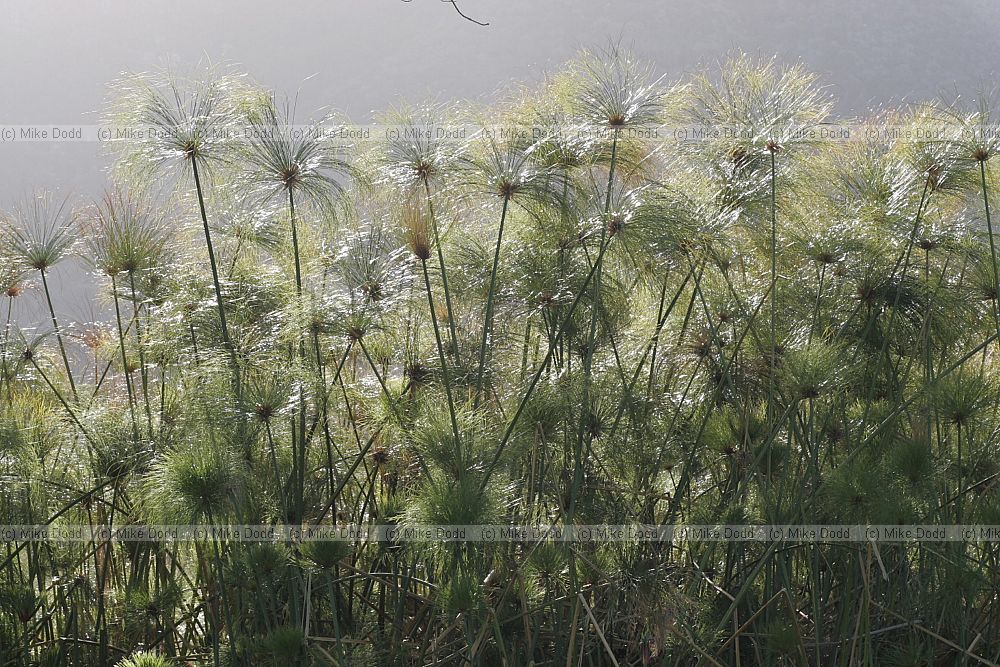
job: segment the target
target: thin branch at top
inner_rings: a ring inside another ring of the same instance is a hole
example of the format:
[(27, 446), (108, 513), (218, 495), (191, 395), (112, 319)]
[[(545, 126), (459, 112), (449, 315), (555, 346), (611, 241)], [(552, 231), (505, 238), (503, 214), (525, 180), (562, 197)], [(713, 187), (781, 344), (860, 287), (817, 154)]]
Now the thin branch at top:
[[(452, 5), (456, 12), (463, 18), (468, 21), (480, 26), (490, 26), (489, 22), (483, 22), (473, 18), (463, 12), (457, 3), (457, 0), (441, 0), (441, 1)], [(412, 2), (412, 0), (401, 0), (404, 2)]]
[(444, 2), (447, 2), (452, 5), (457, 13), (463, 18), (477, 25), (482, 26), (487, 26), (490, 24), (487, 22), (482, 22), (475, 19), (465, 14), (460, 8), (457, 3), (457, 0), (440, 0)]

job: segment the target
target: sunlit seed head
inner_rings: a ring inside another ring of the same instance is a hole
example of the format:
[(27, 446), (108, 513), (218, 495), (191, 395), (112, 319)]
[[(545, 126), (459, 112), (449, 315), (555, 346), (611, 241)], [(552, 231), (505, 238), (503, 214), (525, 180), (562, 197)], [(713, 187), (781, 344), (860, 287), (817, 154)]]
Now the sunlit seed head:
[(558, 300), (554, 292), (548, 291), (543, 291), (538, 297), (538, 305), (543, 308), (548, 309), (554, 308), (558, 306)]
[(423, 262), (431, 258), (431, 246), (429, 224), (422, 208), (411, 202), (404, 207), (403, 214), (403, 223), (407, 245), (415, 257)]
[(926, 168), (925, 173), (928, 186), (931, 191), (935, 190), (940, 186), (944, 172), (942, 166), (937, 163), (933, 163)]
[(702, 331), (693, 337), (688, 343), (688, 349), (696, 356), (702, 358), (706, 358), (711, 355), (713, 347), (713, 339), (710, 331)]
[(46, 271), (67, 256), (71, 249), (75, 240), (71, 224), (72, 218), (68, 197), (57, 201), (52, 194), (42, 192), (26, 198), (19, 202), (7, 227), (4, 240), (5, 250), (29, 267), (39, 271)]
[(595, 125), (616, 128), (642, 125), (656, 121), (663, 109), (661, 82), (662, 78), (654, 78), (650, 67), (638, 61), (634, 56), (614, 43), (597, 52), (584, 52), (573, 66), (577, 87), (575, 103), (577, 111), (584, 121)]
[(244, 109), (244, 120), (250, 125), (251, 137), (239, 145), (239, 156), (242, 167), (241, 180), (253, 201), (266, 202), (278, 196), (289, 197), (293, 192), (299, 204), (306, 202), (323, 211), (332, 211), (335, 203), (344, 188), (340, 179), (354, 174), (348, 160), (348, 147), (340, 145), (329, 136), (330, 126), (336, 122), (332, 114), (310, 124), (303, 132), (291, 131), (295, 121), (295, 107), (292, 101), (279, 102), (277, 98), (256, 91), (249, 105), (250, 110)]
[(107, 328), (95, 323), (86, 328), (81, 335), (81, 339), (85, 346), (92, 351), (99, 349), (110, 337), (110, 333)]
[(101, 200), (83, 211), (76, 218), (89, 252), (86, 259), (107, 276), (114, 277), (121, 273), (133, 273), (154, 268), (163, 262), (170, 238), (166, 227), (156, 207), (143, 196), (117, 186), (106, 193)]
[(600, 438), (605, 431), (605, 426), (602, 420), (601, 415), (597, 414), (593, 411), (588, 413), (586, 420), (586, 427), (588, 435), (593, 438), (596, 439)]

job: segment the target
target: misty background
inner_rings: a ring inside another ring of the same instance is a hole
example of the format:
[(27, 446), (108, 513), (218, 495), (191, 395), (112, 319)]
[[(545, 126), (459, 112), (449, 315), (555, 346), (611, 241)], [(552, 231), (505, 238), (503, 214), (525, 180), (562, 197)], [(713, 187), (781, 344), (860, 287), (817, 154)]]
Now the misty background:
[[(436, 0), (308, 0), (289, 5), (251, 0), (171, 0), (167, 2), (94, 0), (72, 1), (5, 2), (0, 20), (0, 65), (4, 90), (0, 98), (0, 125), (97, 124), (110, 92), (108, 85), (124, 71), (138, 72), (167, 65), (185, 69), (207, 62), (234, 64), (263, 86), (298, 97), (298, 117), (305, 119), (322, 106), (338, 109), (360, 124), (401, 100), (420, 101), (428, 98), (486, 100), (509, 81), (534, 82), (582, 49), (620, 41), (671, 79), (717, 63), (738, 50), (800, 63), (820, 76), (838, 102), (836, 110), (842, 117), (863, 116), (871, 108), (995, 88), (1000, 42), (1000, 5), (992, 0), (954, 0), (948, 4), (923, 0), (838, 1), (764, 0), (678, 2), (659, 0), (459, 0), (463, 12), (490, 25), (482, 28), (461, 18), (450, 4)], [(17, 200), (39, 188), (87, 202), (100, 195), (108, 182), (108, 159), (98, 143), (13, 143), (0, 143), (0, 208), (9, 211)], [(91, 320), (102, 306), (92, 305), (95, 282), (78, 263), (67, 261), (55, 268), (51, 282), (57, 311), (66, 322)], [(18, 298), (14, 316), (27, 321), (43, 312), (40, 289)]]

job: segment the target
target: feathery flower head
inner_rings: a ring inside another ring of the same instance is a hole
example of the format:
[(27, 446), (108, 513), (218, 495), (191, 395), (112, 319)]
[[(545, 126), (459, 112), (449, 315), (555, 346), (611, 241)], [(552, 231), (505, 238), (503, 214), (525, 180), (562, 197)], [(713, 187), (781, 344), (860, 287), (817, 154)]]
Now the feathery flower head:
[(182, 79), (163, 71), (149, 74), (134, 74), (125, 76), (115, 85), (119, 96), (113, 101), (111, 122), (119, 133), (128, 133), (131, 128), (138, 128), (135, 133), (122, 140), (116, 148), (120, 157), (119, 168), (144, 178), (161, 171), (174, 172), (179, 176), (189, 174), (191, 161), (206, 176), (210, 174), (212, 165), (228, 161), (235, 115), (232, 97), (240, 82), (235, 76), (218, 75), (213, 71), (203, 72), (198, 78)]
[(455, 114), (447, 105), (431, 103), (417, 106), (405, 106), (392, 110), (379, 120), (391, 129), (375, 158), (376, 168), (382, 181), (404, 187), (418, 185), (423, 186), (440, 179), (447, 171), (455, 158), (458, 147), (453, 145), (448, 126)]
[(114, 276), (121, 272), (137, 272), (157, 266), (163, 258), (168, 239), (165, 225), (156, 208), (142, 197), (120, 187), (106, 193), (102, 199), (84, 212), (80, 219), (86, 243), (90, 251), (90, 261), (107, 276)]
[(321, 209), (328, 209), (343, 190), (341, 179), (350, 174), (351, 169), (347, 159), (347, 147), (335, 140), (337, 125), (335, 115), (331, 114), (302, 128), (295, 127), (295, 105), (290, 99), (280, 103), (274, 96), (258, 95), (243, 110), (245, 120), (248, 124), (249, 140), (240, 145), (240, 159), (246, 167), (243, 176), (252, 197), (263, 202), (279, 195), (287, 197), (291, 194), (302, 196), (310, 203)]
[(0, 256), (0, 293), (8, 297), (13, 298), (19, 296), (23, 291), (25, 281), (28, 275), (29, 269), (20, 257), (12, 255), (10, 256)]
[(8, 253), (16, 257), (35, 270), (46, 271), (64, 258), (74, 243), (72, 225), (72, 213), (68, 204), (68, 198), (56, 199), (52, 194), (43, 192), (24, 199), (18, 203), (5, 231), (5, 243)]
[(432, 246), (430, 229), (430, 225), (423, 207), (412, 201), (408, 201), (403, 207), (402, 218), (402, 225), (407, 245), (412, 254), (420, 261), (426, 261), (430, 259)]
[(523, 205), (524, 200), (547, 203), (559, 200), (565, 175), (559, 171), (539, 166), (532, 157), (540, 145), (536, 143), (526, 145), (516, 138), (499, 138), (495, 136), (476, 136), (466, 145), (465, 153), (459, 160), (456, 174), (460, 183), (474, 191), (494, 196), (506, 201), (513, 201)]
[(174, 667), (176, 663), (172, 660), (155, 652), (140, 651), (122, 659), (115, 667)]
[(663, 109), (661, 82), (663, 77), (653, 78), (651, 67), (638, 61), (635, 56), (616, 44), (612, 44), (596, 52), (584, 51), (572, 68), (579, 86), (575, 99), (574, 109), (583, 121), (594, 126), (616, 129), (635, 127), (658, 122)]
[(149, 479), (147, 495), (150, 513), (165, 518), (164, 523), (191, 523), (208, 518), (212, 520), (219, 519), (226, 514), (242, 484), (244, 463), (228, 447), (218, 442), (209, 447), (194, 443), (185, 444), (164, 454), (154, 465)]

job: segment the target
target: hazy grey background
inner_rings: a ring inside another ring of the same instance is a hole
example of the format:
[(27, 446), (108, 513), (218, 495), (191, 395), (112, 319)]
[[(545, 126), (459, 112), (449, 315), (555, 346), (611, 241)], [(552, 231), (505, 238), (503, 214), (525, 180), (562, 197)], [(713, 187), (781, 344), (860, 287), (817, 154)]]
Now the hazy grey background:
[[(140, 71), (170, 63), (185, 66), (204, 61), (237, 63), (260, 83), (299, 96), (300, 118), (319, 106), (334, 106), (361, 123), (399, 99), (487, 97), (506, 81), (534, 81), (585, 47), (620, 39), (671, 77), (717, 62), (738, 49), (800, 62), (821, 75), (839, 101), (838, 111), (845, 115), (863, 114), (870, 107), (993, 86), (1000, 61), (1000, 5), (994, 0), (880, 0), (862, 1), (752, 0), (677, 2), (658, 0), (461, 0), (463, 11), (491, 24), (483, 28), (462, 20), (448, 4), (435, 0), (314, 0), (285, 4), (255, 0), (100, 0), (58, 1), (2, 0), (0, 7), (0, 124), (96, 123), (108, 93), (108, 83), (123, 71)], [(31, 189), (46, 188), (91, 199), (106, 185), (106, 162), (95, 143), (0, 144), (0, 207), (6, 208)], [(69, 317), (87, 319), (86, 282), (77, 269), (66, 267), (58, 284), (57, 306)]]

